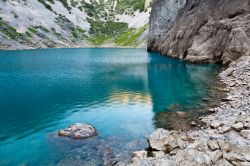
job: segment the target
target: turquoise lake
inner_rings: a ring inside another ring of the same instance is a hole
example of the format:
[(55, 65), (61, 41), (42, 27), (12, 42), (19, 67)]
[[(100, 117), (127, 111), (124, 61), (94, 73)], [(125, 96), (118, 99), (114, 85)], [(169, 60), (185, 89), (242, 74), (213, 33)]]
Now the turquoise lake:
[[(93, 48), (89, 49), (54, 49), (15, 51), (0, 51), (0, 166), (25, 165), (104, 165), (107, 150), (121, 160), (129, 161), (132, 151), (147, 148), (146, 136), (156, 128), (162, 126), (157, 122), (158, 116), (165, 112), (174, 111), (169, 109), (174, 105), (181, 106), (184, 111), (191, 111), (203, 103), (203, 98), (211, 98), (211, 89), (215, 78), (221, 69), (219, 65), (195, 65), (186, 63), (182, 61), (162, 56), (157, 53), (149, 53), (144, 49), (122, 49)], [(73, 141), (57, 137), (57, 131), (77, 122), (89, 123), (96, 127), (100, 136), (81, 141)], [(164, 121), (168, 122), (167, 117)]]

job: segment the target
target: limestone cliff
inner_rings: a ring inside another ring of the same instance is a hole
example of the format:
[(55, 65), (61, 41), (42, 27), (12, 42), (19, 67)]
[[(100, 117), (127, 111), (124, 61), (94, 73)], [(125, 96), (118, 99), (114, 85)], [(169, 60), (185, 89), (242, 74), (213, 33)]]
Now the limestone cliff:
[(171, 27), (173, 23), (180, 8), (181, 8), (186, 4), (186, 0), (154, 0), (153, 2), (153, 6), (150, 17), (149, 24), (149, 29), (148, 48), (151, 49), (155, 50), (159, 46), (161, 42), (159, 39), (165, 34), (166, 34)]
[(148, 51), (159, 51), (163, 54), (193, 62), (210, 62), (227, 64), (241, 56), (250, 56), (250, 0), (187, 0), (186, 2), (182, 0), (155, 0), (153, 4), (152, 13), (150, 20), (150, 34), (148, 46)]

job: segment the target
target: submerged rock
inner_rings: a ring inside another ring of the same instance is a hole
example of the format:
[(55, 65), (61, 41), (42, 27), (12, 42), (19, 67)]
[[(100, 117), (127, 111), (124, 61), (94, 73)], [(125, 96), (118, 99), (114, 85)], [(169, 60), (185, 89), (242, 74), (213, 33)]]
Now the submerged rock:
[(73, 125), (72, 125), (65, 129), (58, 132), (58, 136), (67, 137), (73, 139), (83, 139), (95, 136), (99, 135), (98, 134), (97, 130), (92, 126), (89, 124), (85, 124), (77, 123)]

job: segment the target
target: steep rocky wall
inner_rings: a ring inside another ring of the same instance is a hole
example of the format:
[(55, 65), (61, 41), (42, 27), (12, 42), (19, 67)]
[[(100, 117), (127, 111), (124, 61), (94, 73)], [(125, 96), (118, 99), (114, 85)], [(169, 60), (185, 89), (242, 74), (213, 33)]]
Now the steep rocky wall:
[[(152, 14), (150, 22), (151, 23), (150, 36), (149, 41), (153, 41), (155, 40), (158, 42), (150, 42), (148, 46), (148, 51), (159, 51), (163, 54), (193, 62), (213, 62), (227, 64), (234, 60), (238, 59), (241, 56), (250, 56), (250, 0), (187, 0), (186, 4), (179, 10), (177, 16), (171, 24), (161, 23), (160, 20), (155, 18), (155, 15), (159, 15), (163, 18), (168, 18), (170, 13), (175, 13), (177, 9), (169, 7), (165, 13), (163, 8), (172, 0), (161, 0), (161, 8), (163, 11), (159, 10), (157, 5), (153, 6)], [(152, 33), (155, 29), (151, 27), (156, 24), (159, 28), (162, 24), (165, 28)], [(160, 33), (160, 37), (156, 32)]]
[(160, 40), (164, 34), (166, 34), (173, 24), (174, 21), (180, 8), (181, 8), (186, 4), (186, 0), (154, 0), (153, 2), (151, 14), (150, 16), (149, 29), (148, 48), (153, 49), (157, 49), (161, 43)]

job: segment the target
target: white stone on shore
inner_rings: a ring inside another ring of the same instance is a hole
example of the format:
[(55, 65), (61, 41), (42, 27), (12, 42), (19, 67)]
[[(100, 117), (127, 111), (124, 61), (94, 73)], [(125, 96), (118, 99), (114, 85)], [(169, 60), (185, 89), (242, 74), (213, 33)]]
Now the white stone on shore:
[(232, 126), (234, 130), (238, 131), (238, 132), (242, 130), (244, 126), (242, 122), (239, 122), (237, 123)]
[(209, 155), (211, 159), (213, 164), (214, 164), (220, 159), (224, 156), (223, 155), (222, 151), (218, 150), (217, 150), (213, 152), (208, 153), (210, 154)]
[(150, 147), (156, 150), (165, 150), (165, 146), (164, 145), (167, 138), (169, 134), (169, 131), (168, 131), (164, 129), (160, 128), (158, 129), (154, 132), (148, 136), (148, 140)]
[(218, 128), (220, 134), (222, 134), (229, 131), (231, 128), (232, 127), (227, 126), (223, 126)]
[(162, 151), (154, 151), (152, 152), (153, 156), (154, 157), (158, 157), (156, 158), (162, 157), (166, 154)]
[(215, 163), (215, 166), (234, 166), (225, 159), (222, 159), (218, 161)]
[(244, 161), (244, 159), (241, 155), (234, 153), (225, 153), (223, 156), (223, 158), (229, 161), (242, 161), (240, 162)]
[(213, 151), (217, 150), (218, 148), (219, 150), (219, 146), (216, 140), (209, 140), (207, 144), (209, 148)]
[(241, 130), (241, 133), (240, 131), (241, 136), (245, 138), (250, 140), (250, 130)]
[(192, 121), (191, 124), (191, 126), (196, 126), (198, 124), (194, 121)]
[(132, 162), (134, 162), (138, 161), (142, 159), (145, 159), (147, 156), (147, 151), (146, 151), (142, 150), (144, 151), (139, 151), (133, 152), (132, 157)]
[(214, 122), (210, 124), (211, 127), (216, 129), (223, 125), (221, 122)]

